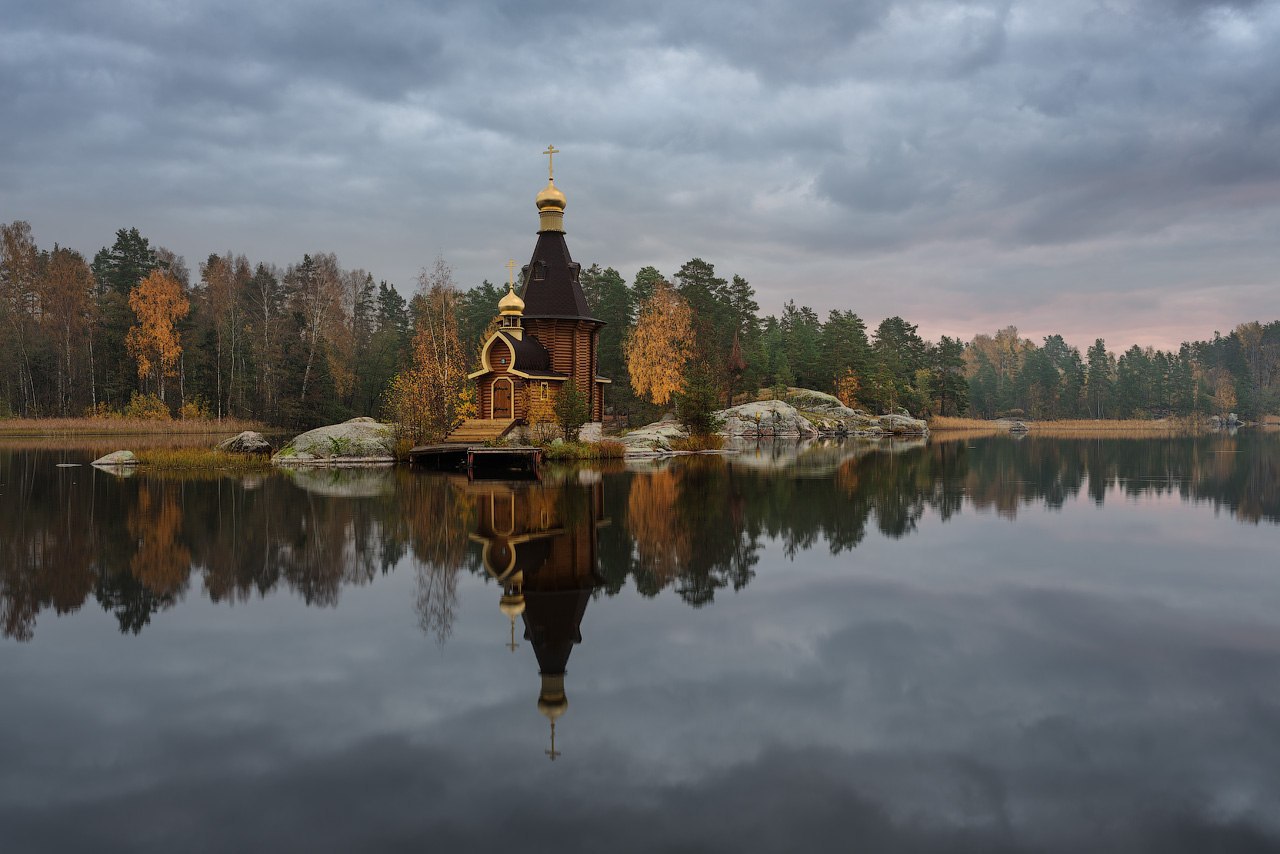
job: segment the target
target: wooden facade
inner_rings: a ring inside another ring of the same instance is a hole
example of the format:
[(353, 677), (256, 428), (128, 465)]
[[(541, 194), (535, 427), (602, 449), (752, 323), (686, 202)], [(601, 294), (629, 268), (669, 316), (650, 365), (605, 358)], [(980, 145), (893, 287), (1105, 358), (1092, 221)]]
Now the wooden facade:
[(477, 384), (479, 416), (484, 419), (527, 418), (531, 401), (545, 396), (552, 399), (571, 381), (588, 403), (589, 421), (602, 421), (605, 413), (605, 390), (610, 380), (598, 376), (599, 337), (605, 324), (591, 317), (579, 280), (580, 267), (569, 254), (562, 227), (564, 198), (551, 181), (537, 197), (541, 227), (531, 260), (521, 271), (521, 295), (510, 292), (498, 303), (501, 326), (482, 346), (480, 369), (469, 375)]

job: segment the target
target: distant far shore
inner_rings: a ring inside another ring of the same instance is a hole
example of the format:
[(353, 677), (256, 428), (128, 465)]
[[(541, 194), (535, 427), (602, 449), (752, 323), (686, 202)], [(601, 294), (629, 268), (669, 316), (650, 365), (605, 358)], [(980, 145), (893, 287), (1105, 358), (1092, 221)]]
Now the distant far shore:
[(1047, 436), (1109, 435), (1113, 436), (1172, 435), (1187, 435), (1208, 432), (1213, 429), (1207, 416), (1154, 419), (1071, 419), (1037, 420), (1021, 418), (982, 419), (938, 416), (927, 420), (931, 433), (942, 434), (966, 432), (1005, 433), (1026, 433)]

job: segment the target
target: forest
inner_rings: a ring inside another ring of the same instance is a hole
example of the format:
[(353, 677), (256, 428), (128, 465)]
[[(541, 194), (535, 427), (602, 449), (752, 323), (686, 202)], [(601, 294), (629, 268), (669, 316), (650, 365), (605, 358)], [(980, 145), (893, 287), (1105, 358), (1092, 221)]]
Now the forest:
[[(283, 268), (230, 253), (210, 255), (191, 270), (181, 256), (152, 243), (135, 228), (122, 229), (90, 259), (66, 246), (39, 247), (26, 221), (0, 225), (0, 343), (9, 357), (0, 369), (0, 418), (126, 414), (145, 417), (238, 417), (280, 426), (306, 427), (363, 415), (393, 417), (428, 384), (446, 376), (442, 407), (452, 419), (467, 405), (456, 400), (505, 289), (487, 281), (462, 289), (442, 258), (423, 270), (411, 297), (365, 270), (344, 268), (333, 253), (311, 253)], [(796, 386), (834, 393), (849, 405), (875, 412), (1044, 418), (1147, 418), (1233, 412), (1250, 419), (1280, 410), (1280, 321), (1250, 322), (1167, 352), (1135, 345), (1116, 351), (1099, 338), (1082, 349), (1053, 334), (1038, 342), (1021, 337), (1014, 326), (970, 339), (925, 340), (903, 317), (887, 317), (872, 330), (852, 309), (830, 309), (826, 315), (788, 300), (780, 314), (762, 315), (753, 286), (741, 275), (719, 276), (711, 263), (695, 257), (669, 276), (644, 266), (629, 284), (615, 269), (594, 264), (582, 270), (581, 281), (593, 314), (608, 324), (601, 337), (599, 373), (612, 379), (607, 408), (640, 424), (684, 396), (703, 395), (722, 403), (754, 397), (760, 390)], [(449, 362), (423, 371), (433, 357)]]

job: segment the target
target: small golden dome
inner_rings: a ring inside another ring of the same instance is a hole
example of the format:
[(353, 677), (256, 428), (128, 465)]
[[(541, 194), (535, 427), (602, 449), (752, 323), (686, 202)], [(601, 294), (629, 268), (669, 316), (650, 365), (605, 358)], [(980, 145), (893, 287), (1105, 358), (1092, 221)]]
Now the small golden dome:
[(523, 313), (525, 306), (523, 299), (517, 294), (513, 290), (509, 289), (507, 293), (499, 301), (498, 306), (500, 315), (519, 315)]
[(541, 211), (549, 208), (558, 209), (563, 211), (566, 206), (566, 197), (554, 184), (554, 179), (549, 179), (548, 184), (537, 195), (535, 200), (537, 208)]
[(524, 613), (526, 606), (525, 597), (521, 594), (509, 594), (501, 597), (500, 602), (500, 611), (505, 615), (514, 619)]
[(562, 694), (557, 698), (552, 698), (540, 697), (537, 703), (537, 707), (540, 713), (545, 717), (554, 722), (567, 711), (568, 703), (567, 697)]
[(553, 722), (567, 711), (568, 702), (564, 687), (565, 673), (549, 674), (541, 674), (541, 689), (537, 703), (539, 712)]

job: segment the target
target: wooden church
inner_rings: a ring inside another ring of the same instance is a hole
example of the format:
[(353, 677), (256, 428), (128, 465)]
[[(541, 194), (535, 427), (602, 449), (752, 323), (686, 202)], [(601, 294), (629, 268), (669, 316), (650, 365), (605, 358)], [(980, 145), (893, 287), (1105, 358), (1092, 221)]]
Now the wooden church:
[(476, 384), (479, 419), (488, 425), (468, 421), (464, 431), (498, 436), (525, 420), (534, 401), (551, 401), (570, 382), (587, 403), (591, 422), (604, 419), (604, 387), (611, 381), (597, 375), (599, 336), (604, 323), (592, 317), (580, 281), (581, 265), (573, 261), (566, 244), (564, 226), (565, 195), (554, 185), (553, 156), (558, 150), (548, 146), (549, 183), (535, 196), (539, 217), (538, 238), (529, 263), (522, 268), (518, 295), (513, 281), (498, 304), (499, 328), (481, 345), (480, 369), (468, 375)]

